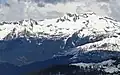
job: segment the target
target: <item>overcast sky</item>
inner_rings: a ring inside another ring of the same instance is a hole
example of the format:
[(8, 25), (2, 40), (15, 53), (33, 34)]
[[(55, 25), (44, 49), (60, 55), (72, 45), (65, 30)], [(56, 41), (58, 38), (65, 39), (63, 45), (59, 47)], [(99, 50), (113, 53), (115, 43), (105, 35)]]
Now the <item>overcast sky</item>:
[(109, 16), (120, 21), (120, 1), (118, 0), (0, 0), (0, 3), (5, 4), (0, 6), (0, 20), (4, 21), (5, 20), (12, 20), (12, 21), (14, 20), (29, 19), (29, 18), (38, 19), (53, 18), (61, 16), (67, 12), (77, 13), (80, 14), (78, 13), (90, 12), (94, 12), (98, 15), (105, 16)]

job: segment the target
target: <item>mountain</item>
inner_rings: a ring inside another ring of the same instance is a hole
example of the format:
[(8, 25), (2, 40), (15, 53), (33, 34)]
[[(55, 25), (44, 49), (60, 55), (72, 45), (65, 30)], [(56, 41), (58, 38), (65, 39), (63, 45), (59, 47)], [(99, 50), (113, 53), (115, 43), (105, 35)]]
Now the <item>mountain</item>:
[(94, 13), (85, 13), (81, 14), (67, 13), (62, 17), (58, 18), (41, 20), (37, 20), (37, 21), (32, 19), (26, 20), (17, 21), (13, 22), (14, 21), (8, 22), (1, 22), (0, 25), (0, 63), (2, 64), (7, 63), (12, 64), (19, 67), (19, 72), (29, 72), (34, 70), (38, 70), (42, 68), (45, 68), (52, 65), (60, 65), (76, 63), (82, 62), (85, 63), (97, 63), (108, 60), (114, 57), (120, 57), (120, 51), (119, 53), (120, 43), (120, 22), (108, 17), (98, 16)]
[(118, 61), (114, 60), (109, 60), (105, 61), (97, 63), (80, 63), (76, 64), (64, 65), (60, 65), (54, 66), (41, 70), (38, 72), (32, 72), (26, 75), (107, 75), (111, 74), (109, 75), (114, 74), (118, 74), (116, 75), (120, 74), (120, 66), (118, 64), (119, 61), (117, 60)]

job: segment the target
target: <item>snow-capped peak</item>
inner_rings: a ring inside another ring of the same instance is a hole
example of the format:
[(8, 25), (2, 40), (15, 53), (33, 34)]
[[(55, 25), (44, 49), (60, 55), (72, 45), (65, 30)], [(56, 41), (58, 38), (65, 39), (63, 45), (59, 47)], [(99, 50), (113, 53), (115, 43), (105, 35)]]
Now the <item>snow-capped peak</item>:
[[(5, 40), (14, 39), (20, 37), (26, 37), (41, 38), (42, 35), (42, 37), (51, 38), (55, 38), (52, 36), (55, 36), (59, 38), (63, 37), (67, 37), (67, 38), (72, 37), (73, 34), (77, 33), (77, 35), (80, 39), (83, 38), (87, 37), (89, 38), (89, 42), (86, 44), (80, 45), (79, 44), (80, 48), (88, 50), (96, 49), (97, 48), (102, 49), (105, 47), (98, 47), (106, 43), (107, 45), (105, 46), (108, 46), (108, 43), (111, 44), (110, 47), (112, 47), (112, 45), (116, 44), (119, 46), (115, 46), (114, 49), (119, 49), (120, 41), (119, 43), (120, 35), (120, 22), (118, 22), (110, 18), (106, 17), (102, 17), (98, 16), (94, 13), (90, 13), (78, 14), (80, 15), (76, 14), (66, 13), (63, 17), (52, 19), (46, 19), (42, 21), (36, 21), (32, 19), (28, 20), (24, 20), (15, 22), (2, 22), (0, 26), (0, 40)], [(72, 44), (75, 44), (75, 42), (72, 42)], [(66, 40), (68, 39), (64, 39)], [(110, 49), (112, 48), (108, 48)]]

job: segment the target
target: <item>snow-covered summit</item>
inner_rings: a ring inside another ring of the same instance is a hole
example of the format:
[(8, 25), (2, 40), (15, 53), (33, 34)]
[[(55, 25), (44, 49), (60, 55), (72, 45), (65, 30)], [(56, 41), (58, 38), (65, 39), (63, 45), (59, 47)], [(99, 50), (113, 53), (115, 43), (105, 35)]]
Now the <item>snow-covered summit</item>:
[[(15, 39), (19, 37), (28, 37), (37, 38), (41, 38), (41, 36), (47, 38), (53, 38), (57, 37), (59, 38), (64, 37), (68, 37), (64, 40), (67, 40), (67, 38), (72, 37), (74, 34), (81, 39), (82, 38), (88, 37), (89, 41), (87, 44), (86, 44), (79, 45), (79, 48), (81, 48), (85, 50), (102, 49), (106, 49), (106, 46), (108, 50), (119, 50), (120, 46), (120, 22), (118, 22), (110, 18), (106, 17), (102, 17), (98, 16), (94, 13), (90, 13), (76, 14), (66, 13), (63, 17), (52, 19), (48, 19), (36, 21), (32, 19), (28, 20), (24, 20), (15, 22), (1, 22), (0, 27), (0, 40), (6, 40)], [(74, 45), (75, 43), (73, 40), (72, 44)]]

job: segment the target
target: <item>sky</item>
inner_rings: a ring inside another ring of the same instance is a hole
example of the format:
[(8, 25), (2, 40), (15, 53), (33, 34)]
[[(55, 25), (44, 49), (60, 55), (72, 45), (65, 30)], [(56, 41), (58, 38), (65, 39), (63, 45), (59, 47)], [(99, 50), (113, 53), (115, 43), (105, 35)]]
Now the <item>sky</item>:
[(7, 0), (0, 0), (0, 4), (3, 4), (7, 2)]
[(74, 13), (78, 13), (78, 14), (82, 13), (93, 12), (97, 14), (97, 15), (104, 16), (108, 16), (113, 18), (119, 21), (120, 21), (120, 13), (119, 15), (120, 9), (120, 1), (118, 0), (0, 0), (2, 4), (0, 7), (0, 21), (13, 21), (17, 20), (28, 19), (32, 18), (35, 19), (39, 19), (54, 18), (62, 16), (66, 13), (69, 12)]

